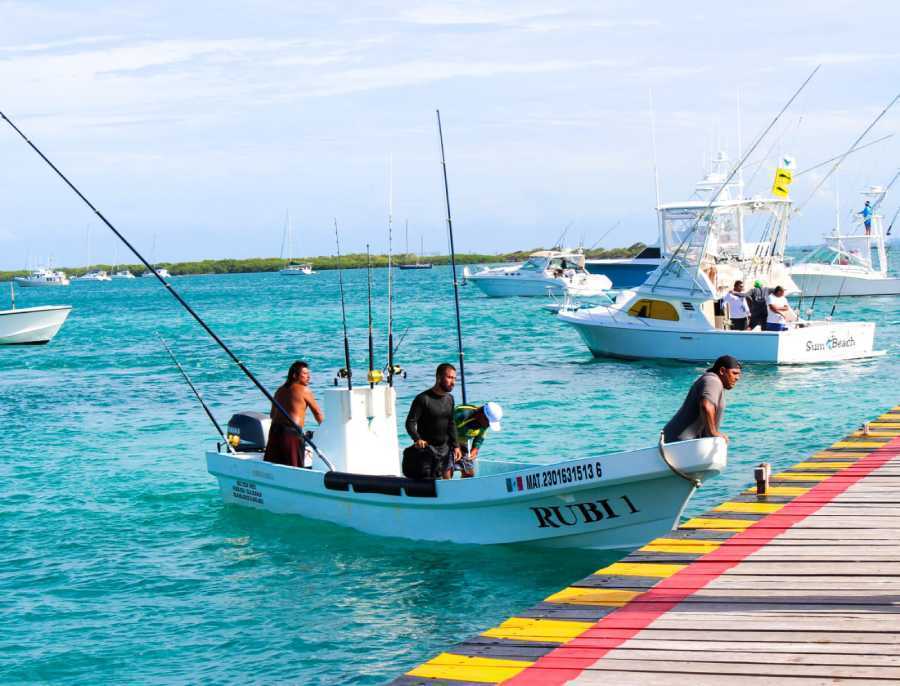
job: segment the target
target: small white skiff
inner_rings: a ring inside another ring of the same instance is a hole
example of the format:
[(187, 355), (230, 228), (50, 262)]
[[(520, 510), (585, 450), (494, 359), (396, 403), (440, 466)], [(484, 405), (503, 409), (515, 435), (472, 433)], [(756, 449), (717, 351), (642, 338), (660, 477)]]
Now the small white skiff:
[(517, 465), (480, 464), (476, 478), (447, 481), (414, 481), (400, 476), (400, 453), (396, 430), (394, 389), (386, 386), (327, 390), (324, 399), (325, 420), (316, 435), (317, 445), (334, 466), (330, 471), (317, 456), (308, 470), (263, 462), (262, 455), (269, 420), (261, 415), (239, 414), (229, 424), (228, 434), (241, 436), (237, 453), (229, 453), (224, 446), (207, 454), (208, 471), (217, 478), (224, 502), (327, 521), (375, 535), (470, 544), (521, 544), (602, 549), (629, 549), (672, 530), (696, 485), (673, 470), (700, 481), (718, 474), (727, 465), (726, 443), (720, 439), (702, 439), (618, 453), (597, 453), (551, 464)]
[(49, 342), (61, 327), (71, 311), (71, 306), (39, 306), (41, 307), (22, 308), (0, 311), (0, 345), (13, 345), (44, 344)]

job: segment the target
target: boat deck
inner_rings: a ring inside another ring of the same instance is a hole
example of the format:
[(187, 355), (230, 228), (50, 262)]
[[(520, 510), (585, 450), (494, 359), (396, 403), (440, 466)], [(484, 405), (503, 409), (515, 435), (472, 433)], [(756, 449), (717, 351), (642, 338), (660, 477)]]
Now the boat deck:
[(767, 495), (757, 497), (755, 487), (682, 524), (678, 529), (564, 589), (531, 608), (427, 661), (393, 682), (394, 686), (489, 684), (533, 685), (576, 684), (752, 685), (873, 684), (900, 683), (900, 405), (870, 422), (868, 435), (858, 431), (772, 477)]

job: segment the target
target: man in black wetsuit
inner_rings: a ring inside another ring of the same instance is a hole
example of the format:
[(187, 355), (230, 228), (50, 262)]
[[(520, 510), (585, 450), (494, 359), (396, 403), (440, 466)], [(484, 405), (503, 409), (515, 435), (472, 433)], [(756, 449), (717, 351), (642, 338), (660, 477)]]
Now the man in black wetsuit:
[(448, 469), (452, 470), (452, 465), (461, 458), (454, 418), (454, 400), (451, 392), (455, 386), (456, 374), (455, 367), (448, 363), (442, 363), (437, 367), (435, 385), (416, 396), (412, 403), (406, 420), (405, 427), (414, 444), (403, 451), (403, 476), (414, 479), (437, 479)]

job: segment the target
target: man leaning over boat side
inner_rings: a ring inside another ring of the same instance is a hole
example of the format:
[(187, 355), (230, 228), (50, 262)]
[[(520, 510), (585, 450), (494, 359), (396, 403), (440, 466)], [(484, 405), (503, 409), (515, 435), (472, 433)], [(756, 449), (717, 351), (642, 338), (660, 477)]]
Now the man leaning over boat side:
[(295, 467), (304, 467), (305, 447), (305, 436), (297, 432), (290, 420), (302, 429), (304, 425), (307, 408), (311, 411), (315, 419), (320, 425), (323, 421), (324, 416), (309, 386), (310, 374), (308, 363), (296, 360), (289, 369), (286, 381), (275, 393), (275, 399), (289, 415), (289, 420), (273, 403), (270, 413), (272, 421), (264, 457), (264, 461)]
[(708, 437), (721, 437), (728, 441), (728, 436), (719, 431), (726, 406), (725, 391), (733, 388), (741, 378), (741, 363), (731, 355), (723, 355), (718, 358), (713, 365), (693, 383), (681, 407), (663, 429), (664, 437), (666, 443)]
[(462, 439), (460, 443), (461, 459), (450, 466), (451, 468), (443, 473), (444, 479), (452, 479), (454, 470), (460, 471), (462, 478), (470, 478), (475, 476), (474, 464), (488, 429), (499, 432), (501, 428), (500, 420), (503, 414), (502, 408), (498, 403), (488, 402), (481, 406), (469, 405), (457, 405), (454, 409), (454, 422), (456, 426), (458, 439)]
[(433, 386), (415, 397), (411, 405), (405, 424), (406, 430), (414, 443), (404, 450), (402, 468), (405, 477), (415, 479), (436, 479), (449, 470), (452, 477), (453, 465), (462, 458), (458, 444), (456, 426), (454, 422), (454, 400), (451, 392), (455, 386), (456, 376), (455, 366), (444, 362), (436, 368), (436, 379)]

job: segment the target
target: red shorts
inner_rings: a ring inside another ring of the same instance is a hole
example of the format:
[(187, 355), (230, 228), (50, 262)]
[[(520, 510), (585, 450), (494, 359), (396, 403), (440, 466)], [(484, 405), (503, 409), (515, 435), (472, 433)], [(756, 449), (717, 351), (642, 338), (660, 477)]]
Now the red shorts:
[(279, 464), (296, 467), (303, 467), (303, 457), (305, 450), (305, 439), (299, 435), (293, 427), (289, 427), (279, 424), (272, 424), (270, 430), (264, 457), (264, 461)]

